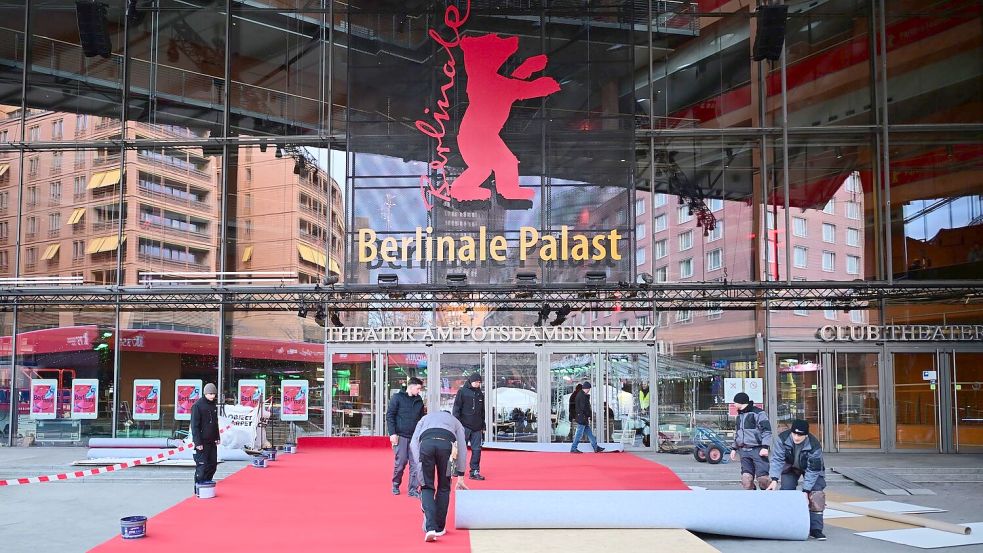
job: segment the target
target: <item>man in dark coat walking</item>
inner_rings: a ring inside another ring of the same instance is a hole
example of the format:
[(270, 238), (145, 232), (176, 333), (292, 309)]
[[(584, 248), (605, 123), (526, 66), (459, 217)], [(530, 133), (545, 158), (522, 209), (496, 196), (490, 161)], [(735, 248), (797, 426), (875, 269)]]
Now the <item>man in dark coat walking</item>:
[(213, 478), (217, 468), (217, 447), (220, 442), (217, 406), (216, 402), (217, 388), (213, 383), (209, 383), (204, 386), (203, 395), (192, 407), (190, 424), (193, 444), (195, 448), (193, 456), (196, 464), (195, 477), (195, 494), (198, 494), (198, 484), (209, 481)]
[(387, 427), (391, 443), (395, 451), (394, 470), (392, 480), (392, 495), (400, 495), (400, 487), (405, 469), (409, 464), (409, 471), (410, 475), (408, 493), (409, 497), (419, 497), (419, 480), (415, 464), (410, 461), (410, 442), (417, 424), (424, 415), (424, 404), (421, 394), (423, 383), (421, 379), (413, 377), (409, 379), (405, 390), (399, 390), (390, 400), (386, 415)]
[(470, 460), (469, 477), (476, 480), (486, 480), (480, 473), (480, 466), (482, 439), (483, 432), (485, 425), (485, 418), (484, 395), (481, 389), (482, 379), (480, 372), (475, 372), (469, 376), (467, 384), (461, 387), (456, 395), (453, 407), (452, 415), (457, 418), (465, 429), (466, 440), (472, 451)]
[(581, 439), (585, 433), (595, 453), (603, 452), (605, 448), (598, 446), (596, 439), (590, 426), (592, 415), (592, 410), (590, 402), (590, 397), (592, 386), (590, 382), (583, 382), (581, 393), (575, 399), (576, 407), (576, 417), (577, 427), (571, 448), (571, 453), (581, 453), (578, 448)]

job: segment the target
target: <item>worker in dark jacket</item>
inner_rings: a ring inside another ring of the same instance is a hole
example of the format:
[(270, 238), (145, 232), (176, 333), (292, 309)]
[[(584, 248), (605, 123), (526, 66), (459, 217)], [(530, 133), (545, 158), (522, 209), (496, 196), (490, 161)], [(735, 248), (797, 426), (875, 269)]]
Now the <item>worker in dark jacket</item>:
[(810, 514), (810, 537), (820, 540), (826, 540), (823, 530), (823, 512), (826, 503), (823, 453), (819, 440), (809, 433), (809, 425), (807, 421), (798, 419), (793, 421), (790, 429), (779, 434), (770, 454), (770, 477), (772, 481), (767, 490), (796, 490), (799, 478), (803, 477), (802, 489), (807, 495)]
[(734, 396), (733, 402), (738, 409), (731, 460), (735, 461), (739, 455), (741, 462), (741, 486), (747, 490), (754, 490), (756, 482), (759, 489), (764, 490), (770, 485), (768, 456), (770, 445), (772, 441), (772, 429), (766, 412), (754, 404), (746, 393), (741, 392)]
[(450, 481), (452, 475), (463, 476), (465, 468), (465, 448), (467, 430), (455, 417), (446, 411), (439, 411), (423, 417), (417, 426), (411, 439), (412, 462), (423, 483), (421, 488), (424, 523), (425, 541), (432, 542), (446, 533), (446, 517), (448, 509), (451, 489)]
[(195, 477), (195, 494), (198, 494), (198, 484), (209, 481), (213, 478), (217, 468), (217, 447), (220, 442), (220, 435), (218, 423), (218, 413), (216, 400), (217, 390), (215, 384), (209, 383), (204, 386), (203, 395), (192, 407), (190, 421), (192, 440), (194, 444), (194, 452), (193, 456), (196, 464)]
[(576, 402), (577, 398), (582, 392), (582, 384), (578, 383), (575, 389), (569, 399), (568, 411), (569, 411), (568, 415), (570, 424), (570, 429), (568, 437), (572, 440), (576, 427)]
[(471, 449), (469, 477), (476, 480), (486, 480), (480, 473), (480, 466), (482, 439), (483, 432), (485, 425), (485, 418), (484, 395), (481, 389), (482, 379), (480, 372), (475, 372), (469, 376), (467, 384), (461, 387), (457, 392), (453, 406), (453, 416), (458, 419), (465, 429), (467, 442)]
[(409, 497), (419, 497), (419, 480), (414, 464), (410, 462), (410, 453), (409, 444), (417, 424), (424, 415), (424, 403), (420, 393), (423, 387), (423, 381), (415, 377), (409, 379), (405, 390), (399, 390), (390, 400), (386, 415), (387, 427), (391, 443), (395, 451), (394, 470), (392, 480), (392, 495), (400, 495), (400, 487), (405, 469), (409, 464), (409, 471), (410, 475), (408, 493)]
[(590, 397), (592, 386), (590, 382), (583, 382), (582, 389), (576, 400), (576, 416), (577, 428), (571, 448), (571, 453), (581, 453), (578, 448), (581, 439), (585, 433), (594, 451), (598, 453), (605, 451), (603, 447), (598, 446), (596, 439), (590, 426), (592, 415), (592, 410), (590, 402)]

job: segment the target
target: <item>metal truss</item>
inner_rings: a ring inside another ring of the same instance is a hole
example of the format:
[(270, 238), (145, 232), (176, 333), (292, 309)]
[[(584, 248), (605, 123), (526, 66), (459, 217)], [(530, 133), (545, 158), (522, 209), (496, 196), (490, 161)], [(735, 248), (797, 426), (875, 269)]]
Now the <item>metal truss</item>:
[(881, 302), (929, 303), (966, 303), (983, 301), (983, 281), (916, 282), (903, 281), (889, 284), (884, 282), (703, 283), (693, 284), (576, 286), (519, 288), (512, 285), (457, 288), (418, 285), (381, 289), (377, 286), (338, 286), (298, 285), (274, 287), (265, 286), (65, 287), (43, 289), (20, 287), (0, 287), (0, 307), (9, 311), (15, 304), (22, 310), (111, 310), (118, 305), (122, 311), (166, 310), (171, 311), (199, 310), (214, 311), (223, 306), (229, 309), (271, 311), (296, 310), (301, 304), (313, 307), (321, 304), (327, 309), (339, 311), (426, 311), (480, 306), (493, 310), (537, 312), (545, 303), (555, 307), (569, 305), (573, 311), (671, 311), (704, 309), (749, 310), (764, 308), (779, 310), (810, 309), (866, 309), (879, 307)]

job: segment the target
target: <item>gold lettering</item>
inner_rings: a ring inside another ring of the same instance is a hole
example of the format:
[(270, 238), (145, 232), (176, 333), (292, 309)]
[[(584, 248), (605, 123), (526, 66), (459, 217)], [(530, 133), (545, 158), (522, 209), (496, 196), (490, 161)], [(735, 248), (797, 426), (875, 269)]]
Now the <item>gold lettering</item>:
[(370, 262), (374, 260), (377, 254), (377, 249), (375, 244), (376, 234), (374, 230), (370, 229), (359, 229), (358, 235), (359, 245), (359, 262), (361, 263)]
[(609, 234), (611, 257), (611, 259), (617, 261), (622, 259), (622, 257), (618, 251), (618, 241), (622, 238), (617, 230), (611, 230)]
[(493, 237), (490, 244), (490, 258), (496, 261), (505, 261), (505, 254), (507, 250), (507, 242), (504, 236), (499, 235)]
[(572, 249), (572, 253), (571, 258), (576, 261), (584, 261), (589, 259), (589, 253), (588, 240), (586, 236), (581, 234), (578, 234), (573, 237), (575, 244)]
[(539, 240), (539, 234), (537, 230), (531, 227), (520, 227), (520, 260), (527, 260), (528, 250), (537, 244)]
[(387, 237), (382, 240), (380, 248), (380, 255), (383, 260), (391, 262), (398, 261), (394, 255), (398, 248), (397, 239), (393, 237)]
[(458, 259), (462, 261), (475, 261), (475, 240), (469, 236), (463, 236), (461, 239), (462, 245), (458, 252)]
[[(453, 261), (455, 257), (454, 238), (449, 236), (441, 236), (437, 238), (437, 260), (440, 261), (449, 260)], [(445, 248), (448, 255), (445, 258)]]
[(604, 243), (605, 235), (599, 235), (594, 236), (592, 241), (594, 250), (596, 252), (592, 258), (594, 260), (602, 260), (606, 257), (607, 253)]
[(555, 261), (558, 259), (557, 250), (558, 243), (556, 237), (549, 235), (545, 235), (541, 238), (544, 244), (540, 251), (540, 258), (544, 261)]

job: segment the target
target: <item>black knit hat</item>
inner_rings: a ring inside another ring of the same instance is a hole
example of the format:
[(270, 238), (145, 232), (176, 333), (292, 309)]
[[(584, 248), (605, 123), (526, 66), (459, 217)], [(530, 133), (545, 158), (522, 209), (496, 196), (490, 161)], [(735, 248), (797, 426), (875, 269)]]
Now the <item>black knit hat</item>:
[(469, 376), (468, 381), (469, 383), (480, 382), (483, 380), (480, 372), (474, 372)]
[(792, 422), (791, 427), (791, 431), (793, 434), (804, 435), (809, 435), (809, 423), (806, 421), (801, 419), (797, 419)]
[(747, 404), (751, 403), (749, 396), (745, 392), (740, 392), (735, 395), (733, 399), (733, 403), (738, 404)]
[(585, 382), (582, 384), (582, 388), (586, 390), (587, 389), (591, 389), (592, 386), (590, 382)]

